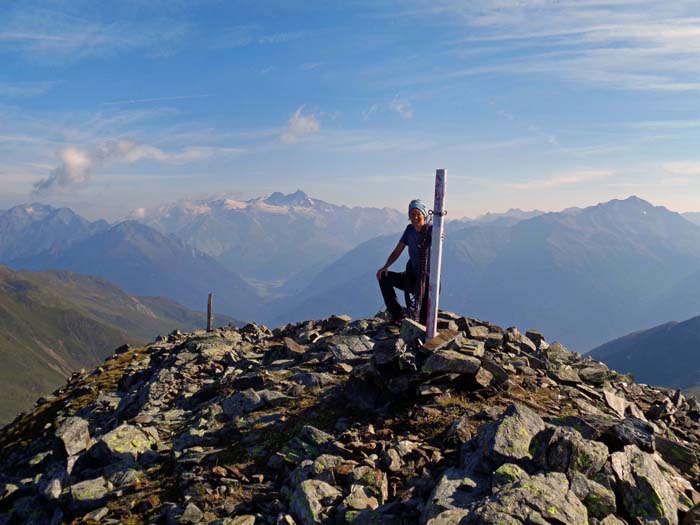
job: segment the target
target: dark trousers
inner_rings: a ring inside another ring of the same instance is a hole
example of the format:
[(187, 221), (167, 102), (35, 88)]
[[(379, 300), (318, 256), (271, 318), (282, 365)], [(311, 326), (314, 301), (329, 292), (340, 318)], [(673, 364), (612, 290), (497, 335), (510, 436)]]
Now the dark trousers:
[[(403, 309), (399, 303), (394, 288), (405, 291), (407, 286), (412, 292), (415, 287), (415, 278), (411, 272), (395, 272), (389, 271), (379, 280), (379, 284), (386, 307), (393, 320), (403, 316)], [(426, 282), (426, 287), (420, 311), (419, 322), (425, 326), (427, 319), (428, 286)]]

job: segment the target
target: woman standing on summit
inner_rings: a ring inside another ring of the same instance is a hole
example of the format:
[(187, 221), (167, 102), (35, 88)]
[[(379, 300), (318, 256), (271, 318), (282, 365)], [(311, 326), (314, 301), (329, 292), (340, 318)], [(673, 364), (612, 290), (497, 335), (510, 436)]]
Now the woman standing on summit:
[[(410, 223), (404, 231), (398, 243), (387, 259), (386, 264), (377, 271), (377, 275), (382, 295), (392, 322), (397, 323), (403, 318), (402, 308), (398, 302), (394, 288), (406, 291), (407, 301), (407, 316), (425, 325), (427, 317), (428, 284), (432, 223), (428, 223), (428, 210), (425, 204), (418, 198), (409, 202), (408, 211)], [(394, 272), (387, 270), (400, 256), (407, 245), (409, 249), (409, 259), (405, 272)], [(413, 299), (409, 301), (409, 294), (413, 295)]]

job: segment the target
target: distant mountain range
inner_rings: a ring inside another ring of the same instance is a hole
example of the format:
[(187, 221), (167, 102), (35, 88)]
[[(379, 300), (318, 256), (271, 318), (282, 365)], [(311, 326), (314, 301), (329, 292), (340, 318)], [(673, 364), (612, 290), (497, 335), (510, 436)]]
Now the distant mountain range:
[[(0, 265), (0, 384), (2, 388), (0, 398), (0, 424), (9, 421), (18, 411), (29, 407), (39, 396), (47, 394), (65, 382), (65, 378), (73, 371), (96, 366), (117, 347), (126, 343), (136, 344), (151, 341), (159, 334), (166, 334), (175, 329), (188, 330), (206, 328), (205, 315), (185, 308), (171, 300), (155, 297), (138, 297), (127, 294), (112, 284), (102, 279), (65, 272), (15, 272)], [(219, 316), (217, 325), (229, 324), (233, 319)]]
[(276, 192), (265, 198), (258, 198), (245, 201), (222, 199), (199, 201), (184, 201), (155, 209), (136, 213), (134, 218), (167, 234), (174, 234), (190, 245), (210, 255), (223, 265), (249, 279), (257, 281), (280, 282), (292, 278), (309, 280), (314, 273), (362, 242), (382, 234), (400, 232), (407, 223), (406, 213), (389, 208), (351, 207), (335, 205), (311, 197), (301, 191), (286, 195)]
[(0, 262), (7, 262), (12, 260), (31, 256), (85, 239), (97, 233), (107, 230), (110, 225), (105, 221), (90, 222), (67, 208), (54, 208), (50, 206), (35, 203), (33, 204), (17, 206), (0, 213)]
[(12, 260), (8, 263), (13, 267), (32, 270), (58, 269), (106, 278), (131, 293), (142, 295), (165, 296), (194, 309), (206, 309), (208, 292), (214, 292), (217, 310), (240, 319), (249, 319), (262, 302), (255, 289), (234, 272), (226, 268), (211, 257), (189, 246), (173, 236), (167, 236), (143, 224), (133, 221), (126, 221), (101, 231), (90, 237), (31, 256)]
[[(179, 203), (139, 214), (144, 222), (128, 221), (111, 226), (101, 221), (91, 223), (67, 210), (34, 205), (14, 208), (0, 214), (4, 234), (0, 262), (17, 269), (61, 269), (102, 276), (134, 294), (167, 296), (193, 309), (203, 309), (208, 291), (215, 292), (215, 311), (276, 326), (289, 321), (321, 317), (344, 312), (356, 317), (372, 316), (382, 305), (374, 274), (395, 245), (406, 223), (405, 214), (395, 210), (336, 206), (310, 197), (300, 191), (244, 201), (225, 199)], [(444, 253), (441, 307), (510, 325), (540, 328), (582, 352), (620, 335), (671, 319), (685, 319), (700, 313), (700, 227), (680, 215), (632, 196), (585, 208), (572, 208), (555, 213), (513, 211), (448, 222)], [(393, 268), (403, 270), (404, 262), (397, 262)]]
[[(568, 209), (562, 212), (542, 214), (513, 224), (475, 224), (459, 229), (459, 223), (448, 225), (444, 250), (441, 307), (521, 328), (539, 327), (578, 351), (584, 351), (621, 334), (669, 319), (657, 306), (674, 300), (678, 318), (683, 319), (698, 313), (697, 295), (681, 296), (682, 284), (696, 275), (700, 292), (700, 228), (678, 214), (633, 197), (581, 209)], [(277, 322), (305, 317), (317, 318), (334, 313), (348, 312), (357, 316), (372, 315), (382, 305), (374, 274), (396, 243), (398, 236), (388, 236), (363, 244), (326, 268), (312, 284), (294, 297), (270, 307), (267, 313)], [(403, 264), (395, 263), (394, 268), (403, 269)]]
[(590, 355), (595, 359), (603, 362), (621, 372), (632, 373), (637, 382), (661, 385), (670, 388), (688, 389), (700, 386), (700, 315), (682, 322), (668, 322), (652, 328), (632, 333), (604, 344), (591, 351)]

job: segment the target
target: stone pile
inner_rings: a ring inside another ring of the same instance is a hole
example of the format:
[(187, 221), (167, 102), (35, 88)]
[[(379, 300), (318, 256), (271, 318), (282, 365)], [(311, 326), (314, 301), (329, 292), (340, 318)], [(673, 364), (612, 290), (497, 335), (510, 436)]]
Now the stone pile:
[(545, 525), (700, 524), (700, 405), (681, 393), (639, 384), (593, 360), (571, 352), (533, 330), (524, 334), (442, 311), (439, 336), (425, 343), (422, 327), (406, 320), (399, 331), (380, 317), (354, 321), (344, 316), (290, 325), (272, 331), (258, 325), (189, 334), (175, 332), (141, 348), (122, 347), (98, 369), (74, 374), (66, 385), (0, 431), (0, 524), (113, 524), (168, 523), (247, 525), (379, 524)]

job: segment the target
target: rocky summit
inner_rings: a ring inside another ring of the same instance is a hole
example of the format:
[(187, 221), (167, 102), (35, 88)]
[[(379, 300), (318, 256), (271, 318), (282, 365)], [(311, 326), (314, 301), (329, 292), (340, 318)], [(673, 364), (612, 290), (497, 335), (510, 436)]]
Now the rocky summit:
[(0, 524), (139, 524), (314, 525), (318, 524), (541, 525), (700, 524), (699, 464), (700, 406), (679, 392), (639, 384), (532, 331), (525, 333), (442, 312), (437, 337), (425, 343), (422, 327), (406, 320), (399, 330), (380, 317), (354, 321), (344, 316), (290, 325), (272, 331), (261, 325), (221, 328), (214, 332), (173, 333), (144, 347), (121, 347), (96, 370), (73, 374), (66, 386), (38, 402), (31, 413), (22, 414), (0, 432)]

